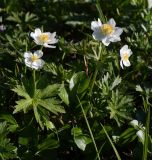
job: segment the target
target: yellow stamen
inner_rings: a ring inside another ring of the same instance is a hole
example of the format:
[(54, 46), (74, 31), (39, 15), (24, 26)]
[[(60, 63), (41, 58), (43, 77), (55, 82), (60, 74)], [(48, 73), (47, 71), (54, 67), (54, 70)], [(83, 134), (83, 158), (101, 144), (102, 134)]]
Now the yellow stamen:
[(129, 57), (128, 53), (124, 53), (122, 57), (122, 59), (123, 61), (127, 61)]
[(109, 24), (103, 24), (101, 28), (101, 30), (102, 34), (106, 35), (110, 35), (113, 31), (114, 30), (112, 26)]
[(47, 42), (49, 38), (47, 34), (41, 34), (39, 37), (40, 41), (43, 42)]
[(39, 59), (37, 56), (38, 55), (32, 55), (31, 58), (32, 62), (33, 62)]

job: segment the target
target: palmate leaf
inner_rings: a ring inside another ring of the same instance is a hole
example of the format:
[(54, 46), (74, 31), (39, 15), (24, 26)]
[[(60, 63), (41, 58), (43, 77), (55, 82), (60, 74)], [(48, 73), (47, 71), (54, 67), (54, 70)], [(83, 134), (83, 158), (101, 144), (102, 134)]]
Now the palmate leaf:
[[(37, 89), (32, 93), (35, 93), (30, 95), (30, 91), (28, 95), (28, 93), (26, 90), (26, 89), (29, 90), (28, 85), (26, 88), (23, 86), (18, 86), (12, 90), (15, 92), (20, 96), (25, 98), (20, 100), (16, 101), (17, 104), (13, 113), (21, 112), (22, 111), (25, 113), (29, 110), (33, 109), (36, 121), (38, 122), (42, 129), (44, 129), (44, 124), (45, 126), (49, 123), (45, 122), (48, 120), (49, 122), (48, 113), (49, 112), (51, 112), (57, 115), (59, 113), (65, 113), (65, 111), (63, 107), (62, 108), (61, 103), (58, 99), (57, 101), (57, 97), (61, 85), (57, 84), (53, 84), (55, 85), (48, 85), (46, 88), (42, 89)], [(43, 113), (44, 112), (46, 113)]]
[(2, 157), (2, 159), (6, 159), (4, 160), (9, 159), (17, 158), (16, 149), (15, 145), (14, 147), (12, 143), (10, 143), (10, 140), (5, 138), (5, 139), (2, 140), (1, 138), (0, 143), (0, 157)]
[(112, 91), (112, 96), (110, 100), (108, 101), (108, 105), (107, 109), (110, 110), (110, 117), (111, 119), (115, 119), (119, 127), (121, 125), (119, 124), (125, 120), (123, 119), (131, 119), (129, 115), (130, 115), (130, 113), (133, 109), (134, 108), (130, 106), (132, 106), (132, 101), (133, 101), (131, 97), (129, 96), (124, 96), (119, 93), (117, 89), (116, 91)]

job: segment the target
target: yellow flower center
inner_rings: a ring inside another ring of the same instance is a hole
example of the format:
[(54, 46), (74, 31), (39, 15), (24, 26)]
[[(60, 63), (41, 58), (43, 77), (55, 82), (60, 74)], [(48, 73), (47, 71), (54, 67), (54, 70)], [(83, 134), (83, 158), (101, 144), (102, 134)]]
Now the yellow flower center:
[(123, 61), (127, 61), (129, 57), (128, 53), (124, 53), (122, 57), (122, 59)]
[(39, 59), (37, 55), (32, 55), (31, 58), (32, 62), (33, 62)]
[(103, 24), (101, 28), (101, 33), (105, 35), (110, 35), (113, 31), (114, 30), (112, 26), (109, 24)]
[(41, 34), (39, 37), (40, 41), (43, 42), (47, 42), (49, 38), (50, 37), (46, 34)]

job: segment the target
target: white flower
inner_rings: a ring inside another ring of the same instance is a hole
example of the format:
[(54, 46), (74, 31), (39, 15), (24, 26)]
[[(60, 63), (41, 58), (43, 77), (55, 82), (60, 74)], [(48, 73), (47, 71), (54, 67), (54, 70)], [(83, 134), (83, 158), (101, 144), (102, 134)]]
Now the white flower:
[(144, 142), (145, 136), (144, 138), (145, 134), (144, 136), (144, 131), (140, 130), (136, 133), (142, 143), (144, 143)]
[(127, 67), (131, 65), (129, 59), (129, 58), (132, 54), (131, 48), (130, 50), (128, 47), (128, 45), (124, 45), (120, 50), (120, 58), (121, 56), (120, 64), (123, 70), (123, 65)]
[(26, 67), (27, 66), (31, 68), (36, 69), (36, 70), (42, 68), (45, 62), (40, 58), (43, 56), (43, 52), (40, 50), (35, 51), (33, 54), (30, 52), (25, 52), (24, 55)]
[(122, 28), (116, 27), (116, 23), (114, 19), (112, 17), (106, 24), (102, 24), (102, 23), (99, 18), (98, 21), (92, 21), (91, 24), (91, 29), (93, 30), (93, 34), (92, 34), (94, 39), (101, 41), (102, 41), (102, 43), (106, 46), (107, 46), (111, 43), (109, 42), (116, 42), (121, 40), (120, 37), (121, 33), (122, 35), (123, 30)]
[(34, 30), (36, 31), (35, 32), (31, 32), (30, 36), (32, 37), (37, 45), (43, 45), (44, 47), (51, 48), (56, 48), (56, 46), (52, 45), (58, 42), (58, 40), (54, 37), (56, 36), (56, 32), (52, 33), (48, 32), (43, 32), (45, 33), (41, 32), (42, 31), (38, 28)]

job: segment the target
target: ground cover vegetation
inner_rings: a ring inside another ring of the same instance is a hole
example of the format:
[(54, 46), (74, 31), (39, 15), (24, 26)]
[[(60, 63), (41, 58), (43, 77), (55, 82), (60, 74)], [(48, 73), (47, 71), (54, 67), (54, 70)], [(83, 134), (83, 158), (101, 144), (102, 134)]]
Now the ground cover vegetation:
[(19, 0), (0, 0), (0, 112), (0, 160), (14, 159), (25, 160), (110, 160), (114, 159), (123, 160), (148, 160), (152, 159), (151, 117), (152, 95), (152, 18), (151, 0), (140, 0), (29, 0), (25, 1)]

